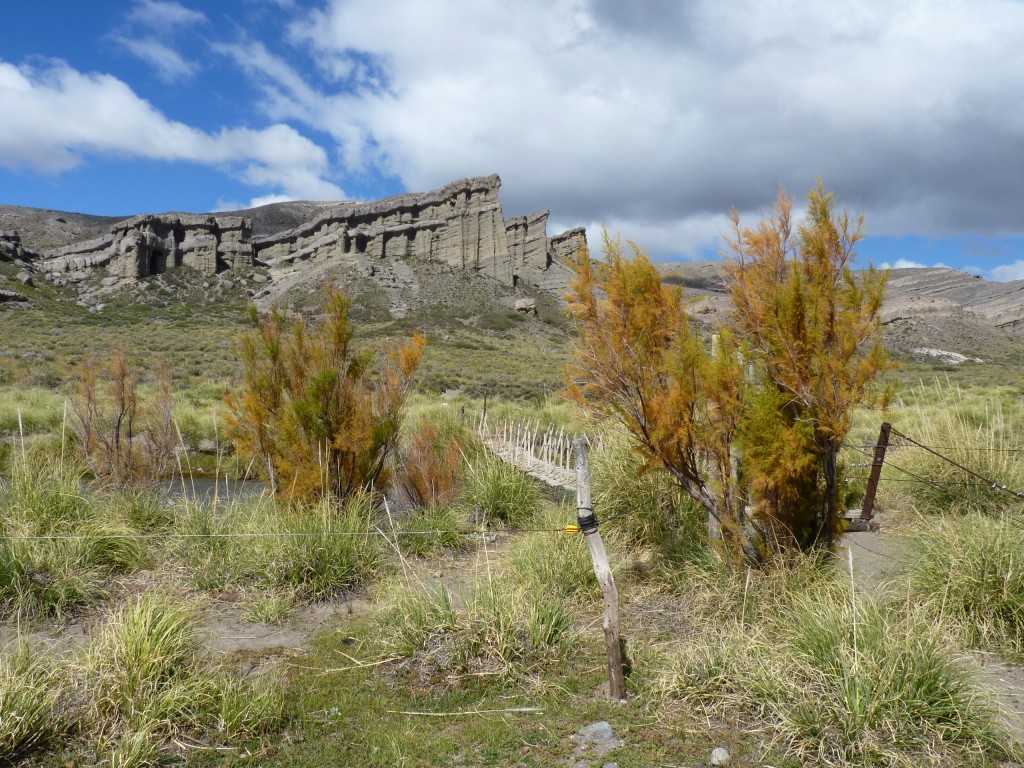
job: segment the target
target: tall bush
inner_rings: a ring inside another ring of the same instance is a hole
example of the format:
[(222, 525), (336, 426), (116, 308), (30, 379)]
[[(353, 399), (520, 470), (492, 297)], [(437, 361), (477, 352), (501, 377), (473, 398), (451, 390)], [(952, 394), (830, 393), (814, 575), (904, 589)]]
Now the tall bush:
[(72, 401), (71, 425), (78, 438), (87, 465), (96, 477), (122, 485), (141, 479), (155, 480), (166, 474), (174, 458), (175, 438), (170, 370), (162, 361), (158, 361), (155, 390), (149, 398), (140, 398), (139, 389), (141, 374), (128, 355), (126, 345), (120, 344), (105, 362), (86, 355), (79, 367), (78, 391)]
[(741, 227), (736, 212), (727, 246), (726, 284), (734, 306), (732, 317), (718, 329), (718, 343), (710, 350), (686, 315), (681, 288), (663, 285), (659, 272), (636, 244), (628, 257), (618, 240), (605, 236), (603, 261), (594, 261), (585, 249), (576, 257), (568, 309), (578, 332), (577, 350), (568, 372), (567, 395), (597, 418), (612, 418), (624, 427), (649, 468), (662, 466), (709, 515), (731, 551), (757, 561), (765, 554), (752, 535), (746, 510), (752, 506), (760, 522), (760, 543), (780, 549), (830, 546), (838, 530), (838, 451), (851, 427), (850, 414), (855, 405), (877, 403), (876, 378), (892, 366), (877, 337), (886, 276), (871, 269), (857, 277), (850, 269), (862, 227), (834, 211), (834, 198), (819, 185), (809, 195), (808, 215), (793, 234), (792, 199), (781, 192), (772, 216), (753, 229)]
[(407, 344), (388, 348), (375, 365), (372, 352), (355, 349), (349, 316), (350, 300), (342, 293), (329, 287), (322, 319), (310, 324), (300, 317), (287, 328), (285, 314), (278, 308), (263, 316), (251, 307), (252, 330), (244, 335), (237, 346), (244, 371), (241, 392), (228, 395), (228, 426), (239, 452), (258, 461), (275, 492), (282, 497), (296, 500), (318, 498), (328, 493), (339, 499), (387, 479), (388, 461), (397, 443), (403, 408), (427, 340), (416, 333)]

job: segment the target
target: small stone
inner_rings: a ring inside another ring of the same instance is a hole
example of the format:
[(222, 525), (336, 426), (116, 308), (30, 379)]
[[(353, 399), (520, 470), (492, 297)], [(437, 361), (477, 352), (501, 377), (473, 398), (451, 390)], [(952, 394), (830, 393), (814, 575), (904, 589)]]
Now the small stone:
[(231, 281), (226, 279), (221, 281), (221, 285), (224, 290), (229, 291), (235, 286)]
[(618, 764), (614, 762), (610, 762), (608, 763), (604, 763), (601, 768), (619, 768)]
[(723, 747), (718, 747), (713, 750), (711, 754), (710, 763), (711, 766), (728, 766), (730, 759), (730, 753)]
[(599, 721), (582, 728), (575, 734), (573, 738), (581, 743), (600, 742), (613, 740), (615, 736), (612, 728), (607, 721)]
[(34, 285), (34, 282), (32, 276), (29, 272), (25, 271), (21, 271), (16, 274), (16, 279), (28, 286)]
[(119, 278), (116, 276), (109, 276), (101, 280), (101, 285), (105, 287), (110, 287), (117, 284), (119, 282)]
[(267, 276), (257, 273), (256, 273), (251, 276), (251, 281), (258, 283), (266, 283), (268, 280)]
[(86, 293), (79, 296), (78, 301), (79, 304), (86, 307), (91, 307), (97, 304), (98, 302), (95, 296), (88, 293)]

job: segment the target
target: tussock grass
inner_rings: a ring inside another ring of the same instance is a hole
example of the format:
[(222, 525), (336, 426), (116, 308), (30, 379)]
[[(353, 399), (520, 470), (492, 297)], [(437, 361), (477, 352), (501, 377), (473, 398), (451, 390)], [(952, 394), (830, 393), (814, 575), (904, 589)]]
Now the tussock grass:
[[(512, 543), (504, 558), (504, 576), (529, 594), (538, 595), (555, 595), (563, 598), (592, 597), (600, 594), (588, 548), (582, 535), (571, 535), (545, 531), (520, 534)], [(575, 508), (547, 508), (532, 519), (531, 527), (556, 531), (576, 519)]]
[(480, 580), (472, 585), (466, 604), (462, 637), (463, 650), (468, 658), (489, 659), (499, 662), (511, 673), (513, 664), (521, 665), (548, 657), (558, 656), (565, 651), (571, 641), (572, 619), (571, 612), (565, 600), (556, 595), (536, 594), (516, 585)]
[(527, 670), (533, 664), (562, 656), (579, 640), (573, 628), (574, 617), (570, 604), (558, 594), (535, 594), (509, 580), (481, 578), (471, 583), (465, 595), (456, 598), (443, 584), (422, 584), (415, 586), (391, 585), (382, 598), (377, 619), (396, 652), (415, 658), (429, 671), (448, 673), (484, 668), (508, 678)]
[[(415, 508), (396, 523), (397, 530), (403, 533), (394, 538), (403, 556), (425, 558), (437, 555), (443, 551), (451, 552), (465, 549), (469, 541), (458, 531), (464, 531), (468, 525), (465, 512), (462, 508), (450, 505), (430, 505)], [(416, 533), (429, 531), (437, 533)]]
[(203, 657), (195, 607), (172, 596), (148, 595), (131, 601), (113, 612), (88, 649), (81, 672), (89, 703), (80, 725), (96, 753), (114, 765), (151, 765), (169, 750), (176, 735), (242, 737), (265, 732), (281, 721), (284, 701), (278, 685), (261, 681), (242, 681), (210, 667)]
[[(0, 522), (0, 535), (22, 538), (0, 540), (0, 615), (38, 616), (59, 618), (102, 598), (105, 594), (104, 581), (113, 574), (130, 572), (141, 566), (147, 558), (147, 549), (142, 541), (130, 537), (138, 532), (127, 517), (125, 504), (109, 503), (106, 497), (91, 497), (82, 491), (80, 468), (72, 463), (41, 459), (31, 453), (17, 457), (9, 480), (0, 482), (0, 498), (4, 499), (6, 511)], [(71, 537), (67, 538), (34, 538), (30, 537)]]
[[(1000, 393), (937, 382), (931, 386), (917, 388), (906, 395), (911, 404), (892, 411), (889, 416), (895, 428), (997, 483), (1024, 492), (1024, 467), (1019, 436), (1024, 423), (1024, 403), (1018, 399), (1009, 399)], [(884, 471), (880, 487), (881, 498), (887, 507), (931, 513), (961, 513), (974, 510), (997, 512), (1014, 504), (1012, 496), (972, 477), (941, 459), (913, 446), (905, 446), (894, 436), (894, 447), (889, 450), (886, 460), (913, 473), (929, 483), (907, 482), (908, 476), (892, 468)], [(859, 455), (855, 460), (863, 463), (867, 458)], [(897, 481), (886, 484), (887, 478)]]
[(265, 590), (261, 589), (254, 591), (246, 596), (244, 604), (246, 620), (254, 622), (262, 622), (269, 625), (277, 625), (282, 623), (291, 613), (295, 609), (297, 599), (295, 593), (289, 590), (277, 589)]
[[(704, 618), (689, 638), (663, 660), (665, 671), (650, 684), (666, 715), (693, 706), (716, 717), (733, 717), (761, 731), (767, 742), (781, 745), (790, 757), (808, 765), (872, 765), (963, 764), (1006, 755), (1006, 741), (997, 712), (957, 657), (948, 635), (927, 613), (854, 594), (844, 580), (832, 581), (809, 559), (783, 568), (763, 585), (757, 575), (748, 583), (739, 578), (708, 580), (704, 598), (723, 607), (717, 621)], [(739, 581), (744, 582), (743, 599), (736, 603)]]
[(91, 708), (86, 720), (97, 725), (99, 732), (124, 727), (130, 732), (149, 731), (168, 734), (180, 729), (195, 730), (201, 713), (210, 709), (216, 690), (208, 678), (192, 674), (200, 664), (201, 646), (198, 635), (198, 615), (192, 607), (170, 597), (148, 596), (130, 602), (114, 611), (92, 644), (85, 665), (85, 676), (90, 690)]
[(492, 455), (482, 454), (467, 472), (463, 488), (462, 501), (471, 508), (479, 508), (479, 512), (489, 521), (503, 523), (513, 528), (521, 527), (533, 518), (540, 506), (541, 498), (536, 483), (518, 468)]
[[(244, 499), (222, 508), (210, 502), (184, 501), (175, 530), (192, 536), (179, 540), (176, 553), (185, 565), (192, 581), (199, 589), (262, 588), (288, 590), (300, 599), (315, 600), (340, 594), (357, 584), (371, 580), (386, 569), (385, 545), (380, 536), (366, 534), (376, 531), (376, 515), (370, 496), (362, 494), (351, 497), (341, 506), (328, 498), (315, 506), (285, 509), (266, 499)], [(223, 535), (228, 533), (259, 534), (251, 537)]]
[(111, 611), (85, 648), (65, 660), (32, 655), (24, 645), (0, 654), (0, 762), (6, 765), (51, 749), (69, 764), (102, 764), (114, 766), (153, 766), (177, 759), (181, 736), (213, 744), (270, 734), (283, 720), (285, 709), (281, 681), (272, 677), (242, 679), (209, 663), (203, 650), (196, 606), (178, 596), (149, 594), (132, 600)]
[(1007, 651), (1018, 658), (1024, 657), (1024, 552), (1024, 533), (1018, 521), (1008, 516), (999, 519), (977, 514), (920, 520), (917, 526), (908, 526), (909, 558), (905, 577), (911, 600), (920, 605), (927, 615), (959, 636), (962, 642), (972, 647)]
[(380, 594), (378, 620), (389, 633), (391, 642), (397, 651), (407, 656), (412, 656), (426, 647), (432, 636), (454, 632), (459, 626), (459, 614), (456, 610), (453, 594), (442, 584), (422, 584), (415, 588), (395, 582), (383, 587)]
[[(65, 397), (49, 389), (38, 387), (18, 387), (2, 386), (0, 390), (0, 434), (20, 435), (20, 433), (29, 434), (59, 430), (63, 418)], [(21, 416), (21, 422), (19, 426), (19, 411)]]
[(621, 429), (609, 429), (603, 433), (602, 450), (593, 452), (591, 460), (593, 500), (598, 517), (604, 527), (614, 532), (626, 546), (652, 551), (669, 563), (704, 560), (709, 552), (706, 515), (689, 497), (682, 493), (663, 468), (644, 471), (642, 461)]
[(62, 738), (70, 725), (60, 710), (59, 701), (64, 693), (59, 677), (57, 665), (51, 660), (33, 653), (25, 643), (0, 653), (0, 763), (9, 764)]

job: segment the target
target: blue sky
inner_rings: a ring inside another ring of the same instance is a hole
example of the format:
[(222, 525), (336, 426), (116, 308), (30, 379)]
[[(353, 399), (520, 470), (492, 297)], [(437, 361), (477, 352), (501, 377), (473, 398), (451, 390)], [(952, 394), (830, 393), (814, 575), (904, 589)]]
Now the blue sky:
[(1024, 279), (1024, 3), (1012, 0), (849, 0), (841, 5), (810, 0), (630, 0), (265, 0), (78, 2), (5, 3), (0, 58), (0, 203), (113, 215), (173, 210), (208, 211), (286, 199), (366, 199), (433, 188), (463, 176), (500, 173), (506, 216), (551, 208), (552, 228), (607, 225), (662, 259), (714, 257), (732, 205), (751, 223), (767, 211), (780, 186), (800, 197), (819, 175), (846, 208), (867, 218), (862, 258), (895, 265), (948, 265), (999, 279)]

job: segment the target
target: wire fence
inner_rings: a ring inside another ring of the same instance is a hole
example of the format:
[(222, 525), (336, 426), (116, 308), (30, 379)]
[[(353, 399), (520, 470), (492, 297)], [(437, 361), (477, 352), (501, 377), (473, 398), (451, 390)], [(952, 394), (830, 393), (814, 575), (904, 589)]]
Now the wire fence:
[[(885, 476), (883, 483), (905, 483), (926, 486), (943, 492), (959, 490), (995, 490), (1024, 502), (1024, 491), (1014, 489), (947, 455), (943, 451), (970, 451), (1008, 453), (1024, 453), (1024, 448), (994, 448), (971, 446), (942, 446), (926, 444), (892, 427), (887, 443), (849, 443), (844, 448), (873, 460), (868, 463), (848, 464), (849, 469), (877, 469), (880, 479), (882, 469), (891, 469), (901, 477)], [(85, 534), (49, 535), (0, 535), (0, 541), (129, 539), (150, 540), (245, 538), (253, 539), (274, 538), (441, 536), (485, 537), (497, 534), (510, 535), (532, 533), (572, 535), (579, 533), (578, 524), (570, 523), (560, 527), (489, 529), (485, 526), (469, 529), (434, 528), (418, 530), (401, 529), (362, 531), (284, 531), (187, 533), (168, 531), (141, 533), (98, 532)], [(485, 415), (474, 425), (477, 433), (500, 459), (518, 466), (529, 474), (530, 467), (548, 469), (553, 465), (564, 475), (574, 474), (570, 443), (578, 436), (528, 422), (524, 425), (504, 422), (496, 428), (490, 429)], [(964, 475), (964, 480), (937, 479), (924, 476), (894, 462), (887, 455), (877, 468), (875, 450), (921, 449)], [(979, 498), (971, 500), (991, 509), (999, 507), (990, 500)], [(846, 477), (847, 482), (865, 480), (860, 477)], [(513, 446), (510, 451), (503, 451), (500, 444)], [(606, 523), (625, 513), (601, 520)], [(600, 442), (592, 447), (601, 449)]]

